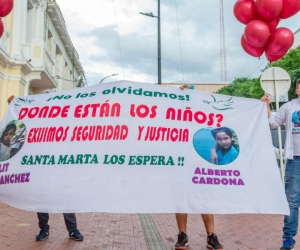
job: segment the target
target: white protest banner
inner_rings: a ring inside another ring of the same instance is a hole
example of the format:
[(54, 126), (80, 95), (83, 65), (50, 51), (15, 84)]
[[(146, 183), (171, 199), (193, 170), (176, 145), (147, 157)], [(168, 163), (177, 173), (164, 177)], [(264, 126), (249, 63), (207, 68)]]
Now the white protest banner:
[(289, 212), (272, 145), (265, 103), (258, 100), (233, 97), (189, 90), (125, 81), (60, 92), (15, 98), (11, 104), (0, 126), (0, 198), (3, 202), (20, 209), (43, 212), (105, 212), (128, 213), (172, 213), (176, 212), (225, 214), (238, 213), (255, 213), (288, 214)]

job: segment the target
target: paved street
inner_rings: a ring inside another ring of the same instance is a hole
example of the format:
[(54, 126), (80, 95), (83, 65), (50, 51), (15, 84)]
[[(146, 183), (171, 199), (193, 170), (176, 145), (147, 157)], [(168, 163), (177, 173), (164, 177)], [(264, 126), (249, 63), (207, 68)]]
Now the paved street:
[[(50, 237), (46, 240), (42, 242), (36, 242), (35, 237), (39, 231), (36, 213), (18, 210), (0, 202), (0, 250), (21, 250), (50, 249), (60, 250), (69, 249), (114, 249), (133, 250), (137, 249), (150, 250), (169, 250), (173, 249), (177, 238), (177, 230), (175, 218), (173, 214), (118, 214), (96, 213), (85, 213), (77, 214), (78, 228), (85, 237), (83, 242), (76, 242), (68, 238), (63, 219), (62, 214), (51, 214), (50, 219)], [(227, 250), (279, 250), (281, 241), (282, 216), (276, 215), (217, 215), (215, 219), (216, 231), (221, 242)], [(204, 250), (206, 237), (204, 227), (200, 215), (190, 215), (188, 223), (188, 233), (190, 241), (190, 250)], [(300, 236), (295, 239), (300, 243)]]

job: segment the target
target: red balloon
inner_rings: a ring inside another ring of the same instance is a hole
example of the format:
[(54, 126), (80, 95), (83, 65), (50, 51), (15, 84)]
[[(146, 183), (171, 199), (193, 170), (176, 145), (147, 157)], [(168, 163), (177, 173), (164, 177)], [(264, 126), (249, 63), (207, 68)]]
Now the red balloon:
[(271, 35), (269, 39), (268, 46), (267, 44), (266, 51), (271, 55), (278, 55), (282, 54), (287, 51), (291, 48), (294, 42), (294, 34), (289, 29), (285, 28), (282, 27), (275, 30)]
[(0, 17), (4, 17), (6, 16), (10, 13), (13, 8), (14, 2), (14, 0), (0, 0)]
[(260, 57), (264, 52), (265, 48), (264, 47), (258, 48), (260, 47), (255, 47), (248, 43), (244, 37), (244, 34), (241, 38), (241, 45), (245, 52), (254, 57)]
[(265, 55), (266, 57), (269, 62), (273, 62), (278, 60), (282, 58), (287, 52), (283, 53), (284, 54), (274, 55), (270, 55), (266, 50)]
[(279, 17), (280, 13), (281, 13), (283, 4), (283, 0), (257, 0), (256, 3), (257, 11), (258, 15), (268, 22), (272, 22), (275, 18)]
[(271, 22), (268, 24), (270, 32), (271, 33), (273, 33), (277, 27), (280, 21), (280, 18), (277, 18), (275, 19)]
[(0, 38), (1, 38), (4, 32), (4, 25), (2, 19), (0, 19)]
[(280, 14), (280, 18), (283, 19), (289, 18), (290, 17), (296, 14), (300, 9), (300, 1), (298, 0), (283, 0), (283, 5), (282, 10)]
[(254, 20), (247, 24), (247, 25), (245, 28), (244, 35), (247, 42), (253, 46), (258, 47), (264, 47), (267, 43), (270, 35), (270, 31), (268, 25), (262, 21), (258, 20)]
[(251, 21), (256, 19), (257, 17), (256, 10), (256, 6), (254, 1), (252, 0), (239, 0), (235, 3), (234, 8), (234, 14), (237, 20), (242, 23), (244, 24), (248, 24)]

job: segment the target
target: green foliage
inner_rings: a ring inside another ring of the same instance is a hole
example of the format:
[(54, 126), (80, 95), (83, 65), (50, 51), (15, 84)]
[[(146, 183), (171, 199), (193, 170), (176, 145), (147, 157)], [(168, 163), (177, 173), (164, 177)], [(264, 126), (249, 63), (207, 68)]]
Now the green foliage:
[[(260, 78), (250, 78), (240, 77), (235, 79), (230, 85), (222, 87), (216, 93), (228, 95), (233, 96), (253, 98), (258, 99), (262, 97), (265, 94), (260, 85)], [(270, 67), (279, 67), (287, 71), (291, 78), (291, 87), (289, 91), (289, 100), (298, 97), (295, 93), (295, 88), (297, 79), (300, 78), (300, 49), (292, 49), (281, 59), (277, 61), (272, 63), (268, 63), (266, 69)]]
[(245, 97), (251, 98), (252, 97), (250, 93), (251, 93), (251, 88), (252, 88), (254, 83), (252, 79), (251, 79), (243, 77), (239, 78), (236, 78), (230, 85), (226, 86), (223, 87), (216, 92), (216, 93), (228, 95), (232, 96)]
[(252, 88), (250, 90), (250, 94), (251, 98), (260, 99), (264, 94), (264, 92), (262, 88), (261, 87), (260, 82), (260, 78), (254, 78), (252, 79), (253, 83)]
[(280, 67), (287, 71), (289, 74), (289, 72), (300, 68), (300, 49), (292, 49), (282, 58), (280, 60), (268, 64), (268, 67)]

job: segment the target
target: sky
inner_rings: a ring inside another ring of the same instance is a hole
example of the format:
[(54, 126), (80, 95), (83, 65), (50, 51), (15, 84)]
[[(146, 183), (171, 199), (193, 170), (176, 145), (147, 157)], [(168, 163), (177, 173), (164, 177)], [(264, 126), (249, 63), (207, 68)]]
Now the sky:
[[(157, 15), (157, 0), (87, 0), (83, 1), (75, 0), (56, 0), (63, 14), (70, 37), (79, 55), (89, 85), (98, 84), (104, 77), (114, 74), (119, 75), (107, 78), (103, 82), (122, 80), (128, 80), (151, 83), (157, 83), (157, 19), (138, 14), (142, 12)], [(198, 83), (221, 82), (220, 51), (220, 0), (161, 0), (161, 29), (162, 83)], [(227, 80), (232, 81), (238, 77), (258, 77), (268, 62), (264, 55), (259, 59), (250, 56), (243, 51), (240, 44), (240, 39), (244, 31), (245, 26), (236, 20), (233, 13), (233, 7), (236, 0), (224, 0), (224, 16), (227, 69)], [(287, 27), (294, 32), (300, 28), (300, 12), (287, 20), (282, 20), (278, 27)]]

